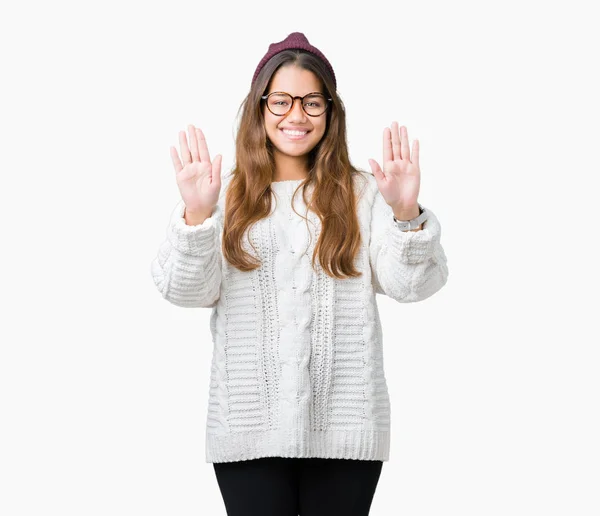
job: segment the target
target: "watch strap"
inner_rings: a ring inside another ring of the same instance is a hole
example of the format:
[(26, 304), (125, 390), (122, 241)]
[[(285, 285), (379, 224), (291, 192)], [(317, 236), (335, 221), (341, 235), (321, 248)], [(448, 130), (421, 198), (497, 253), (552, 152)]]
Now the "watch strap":
[(415, 229), (419, 227), (422, 223), (426, 221), (428, 217), (428, 213), (426, 208), (419, 203), (418, 206), (419, 206), (420, 214), (416, 218), (406, 221), (401, 221), (397, 219), (393, 216), (394, 221), (401, 231), (407, 231)]

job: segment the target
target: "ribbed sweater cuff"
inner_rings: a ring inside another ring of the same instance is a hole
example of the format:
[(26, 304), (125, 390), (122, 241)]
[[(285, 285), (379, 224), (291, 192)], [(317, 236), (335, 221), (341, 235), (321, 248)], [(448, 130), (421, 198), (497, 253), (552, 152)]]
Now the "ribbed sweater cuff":
[(438, 220), (432, 211), (428, 209), (429, 213), (428, 219), (424, 222), (420, 231), (403, 231), (397, 226), (392, 217), (388, 217), (388, 234), (390, 235), (389, 246), (394, 254), (399, 257), (401, 261), (410, 264), (415, 264), (423, 262), (431, 258), (435, 249), (436, 241), (439, 241), (441, 228)]
[(183, 217), (185, 206), (184, 202), (180, 200), (172, 213), (169, 224), (168, 233), (169, 240), (175, 249), (185, 254), (195, 256), (203, 256), (213, 251), (215, 246), (216, 222), (216, 208), (212, 216), (207, 218), (205, 221), (198, 225), (187, 225)]

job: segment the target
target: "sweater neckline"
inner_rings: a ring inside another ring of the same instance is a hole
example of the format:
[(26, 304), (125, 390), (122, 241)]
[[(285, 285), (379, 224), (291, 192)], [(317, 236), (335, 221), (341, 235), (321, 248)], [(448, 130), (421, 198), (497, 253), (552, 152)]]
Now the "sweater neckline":
[(305, 180), (303, 179), (293, 179), (291, 180), (272, 181), (271, 184), (274, 185), (280, 185), (288, 183), (291, 184), (298, 184), (303, 181)]
[(283, 193), (286, 192), (293, 192), (305, 179), (293, 179), (295, 180), (271, 181), (271, 190)]

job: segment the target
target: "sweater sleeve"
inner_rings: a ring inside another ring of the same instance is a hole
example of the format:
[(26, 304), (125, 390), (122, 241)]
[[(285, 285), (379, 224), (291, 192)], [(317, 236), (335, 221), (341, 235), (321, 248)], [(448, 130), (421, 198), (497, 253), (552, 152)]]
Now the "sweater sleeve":
[(417, 302), (430, 297), (444, 286), (448, 278), (447, 258), (440, 241), (441, 229), (439, 221), (433, 212), (427, 207), (429, 214), (420, 231), (402, 231), (393, 220), (393, 210), (385, 201), (380, 191), (377, 189), (372, 207), (371, 220), (371, 235), (369, 251), (373, 282), (376, 292), (386, 295), (399, 302)]
[(181, 199), (171, 214), (165, 238), (159, 248), (157, 255), (151, 263), (151, 272), (154, 283), (164, 299), (175, 305), (183, 307), (213, 307), (219, 298), (222, 273), (221, 264), (220, 234), (222, 223), (222, 206), (218, 204), (210, 217), (200, 224), (193, 226), (187, 225), (183, 217), (185, 205)]

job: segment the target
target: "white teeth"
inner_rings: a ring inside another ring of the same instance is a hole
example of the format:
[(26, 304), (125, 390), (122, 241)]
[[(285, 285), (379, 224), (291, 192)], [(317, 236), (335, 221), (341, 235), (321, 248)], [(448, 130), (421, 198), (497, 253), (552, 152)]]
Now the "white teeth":
[(298, 136), (306, 134), (306, 131), (302, 132), (303, 131), (295, 131), (283, 129), (283, 132), (290, 135), (298, 135)]

